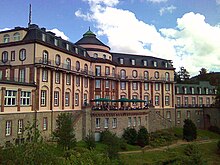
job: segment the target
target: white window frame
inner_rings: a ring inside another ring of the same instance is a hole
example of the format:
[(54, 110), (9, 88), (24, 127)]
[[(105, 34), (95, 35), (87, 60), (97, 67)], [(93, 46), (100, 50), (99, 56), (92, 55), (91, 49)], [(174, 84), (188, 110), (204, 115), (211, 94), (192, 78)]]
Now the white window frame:
[(47, 117), (43, 117), (43, 129), (44, 131), (48, 129), (48, 118)]
[(12, 132), (12, 121), (11, 120), (7, 120), (6, 123), (5, 132), (5, 136), (10, 136)]
[(47, 91), (45, 90), (41, 90), (41, 106), (46, 106), (47, 101), (47, 97), (46, 99), (47, 95)]
[(96, 88), (100, 89), (101, 87), (101, 80), (95, 80), (95, 88)]
[(26, 49), (21, 49), (19, 52), (19, 57), (20, 61), (24, 61), (26, 58)]
[(135, 116), (133, 119), (133, 126), (135, 127), (137, 123), (137, 118)]
[(136, 63), (136, 62), (133, 58), (131, 61), (132, 65), (135, 65)]
[(159, 106), (160, 105), (160, 101), (158, 100), (160, 100), (159, 97), (160, 96), (155, 96), (155, 106)]
[(113, 118), (112, 123), (112, 128), (117, 128), (117, 118)]
[(138, 117), (138, 126), (141, 126), (141, 117)]
[(79, 106), (79, 93), (75, 93), (75, 106)]
[(20, 102), (21, 106), (29, 106), (31, 103), (31, 92), (25, 91), (21, 91)]
[(168, 106), (170, 105), (170, 96), (165, 96), (165, 105)]
[(132, 82), (132, 90), (138, 90), (138, 83), (136, 82)]
[(58, 84), (60, 83), (60, 73), (59, 72), (55, 72), (55, 83)]
[(144, 90), (147, 91), (149, 90), (149, 83), (144, 83)]
[(120, 64), (124, 64), (124, 59), (122, 58), (120, 58)]
[(20, 69), (19, 72), (19, 82), (25, 82), (25, 73), (26, 69), (24, 68), (22, 69)]
[(100, 118), (96, 118), (95, 121), (95, 126), (96, 128), (100, 128), (101, 119)]
[(3, 105), (8, 106), (15, 106), (17, 101), (17, 91), (11, 90), (6, 90), (5, 93), (5, 104)]
[(59, 91), (54, 91), (54, 106), (59, 106)]
[(18, 134), (22, 134), (23, 130), (23, 119), (19, 119), (18, 122)]
[(108, 128), (109, 126), (109, 118), (105, 118), (104, 121), (104, 128)]
[(70, 74), (66, 74), (66, 85), (71, 85), (71, 75)]
[(43, 82), (47, 82), (48, 80), (48, 70), (44, 69), (42, 71), (42, 80)]
[(70, 92), (65, 92), (65, 106), (69, 106), (70, 104)]
[(132, 118), (130, 117), (128, 117), (128, 127), (131, 127), (132, 123)]
[(170, 84), (165, 84), (165, 89), (166, 91), (170, 91)]

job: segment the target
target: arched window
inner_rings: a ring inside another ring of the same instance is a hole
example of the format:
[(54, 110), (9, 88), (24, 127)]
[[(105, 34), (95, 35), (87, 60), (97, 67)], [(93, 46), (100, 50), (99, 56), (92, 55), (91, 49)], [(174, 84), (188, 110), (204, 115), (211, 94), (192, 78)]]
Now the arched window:
[(71, 67), (71, 61), (68, 57), (66, 60), (66, 69), (69, 69), (70, 71)]
[(169, 81), (170, 79), (169, 73), (167, 71), (165, 74), (165, 81)]
[(79, 71), (80, 69), (80, 62), (78, 61), (76, 61), (76, 70)]
[(3, 38), (3, 42), (6, 43), (10, 42), (10, 36), (7, 34), (5, 34)]
[(138, 74), (136, 70), (133, 70), (132, 72), (132, 76), (135, 78), (137, 78)]
[(94, 58), (98, 58), (98, 54), (96, 53), (94, 53), (93, 56)]
[(88, 65), (86, 64), (85, 63), (84, 68), (85, 73), (88, 73)]
[(26, 50), (25, 49), (21, 49), (19, 53), (19, 57), (20, 61), (24, 61), (26, 58)]
[(122, 79), (125, 79), (126, 77), (126, 71), (122, 69), (120, 72), (120, 75)]
[(43, 51), (43, 64), (47, 64), (48, 62), (48, 52), (47, 51)]
[(13, 36), (14, 37), (14, 41), (19, 41), (20, 39), (20, 33), (16, 32)]
[(8, 61), (8, 53), (9, 52), (5, 51), (2, 53), (2, 62), (5, 63)]
[(159, 72), (157, 70), (154, 75), (157, 80), (159, 77)]
[(144, 71), (144, 79), (149, 79), (149, 75), (148, 71)]
[(61, 62), (61, 60), (60, 55), (57, 54), (55, 58), (55, 62), (57, 66), (59, 66)]

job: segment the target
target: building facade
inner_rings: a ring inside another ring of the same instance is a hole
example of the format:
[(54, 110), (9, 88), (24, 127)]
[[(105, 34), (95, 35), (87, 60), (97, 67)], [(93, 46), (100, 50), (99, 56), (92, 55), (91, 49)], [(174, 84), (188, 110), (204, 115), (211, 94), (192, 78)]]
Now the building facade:
[[(39, 130), (42, 132), (43, 137), (48, 138), (56, 127), (56, 119), (59, 113), (65, 112), (74, 114), (74, 125), (77, 139), (79, 140), (86, 136), (90, 130), (95, 133), (97, 139), (101, 131), (108, 129), (121, 136), (124, 128), (131, 127), (138, 128), (143, 125), (150, 131), (171, 127), (178, 124), (176, 119), (177, 113), (176, 106), (179, 99), (179, 94), (175, 95), (174, 68), (170, 60), (147, 56), (133, 54), (117, 53), (111, 52), (109, 47), (101, 42), (92, 31), (88, 30), (78, 42), (72, 43), (61, 38), (43, 28), (39, 28), (38, 25), (32, 24), (26, 28), (19, 27), (9, 30), (0, 32), (0, 105), (1, 109), (0, 116), (0, 134), (1, 143), (16, 141), (21, 140), (24, 136), (22, 131), (29, 122), (37, 121)], [(104, 98), (112, 100), (117, 100), (123, 98), (141, 100), (134, 102), (115, 102), (107, 103), (90, 101), (98, 98)], [(209, 104), (211, 104), (214, 95), (211, 96)]]

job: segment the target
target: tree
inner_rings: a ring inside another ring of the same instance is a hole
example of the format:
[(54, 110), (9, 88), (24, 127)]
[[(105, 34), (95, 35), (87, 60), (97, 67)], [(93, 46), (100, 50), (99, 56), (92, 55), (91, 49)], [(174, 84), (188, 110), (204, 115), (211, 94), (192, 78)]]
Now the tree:
[(177, 76), (179, 76), (182, 82), (183, 81), (188, 80), (190, 76), (188, 71), (183, 67), (180, 67), (180, 70), (177, 74)]
[(220, 106), (220, 86), (218, 86), (217, 91), (216, 97), (215, 100), (217, 106)]
[(143, 147), (149, 144), (149, 137), (148, 132), (146, 128), (142, 126), (139, 130), (137, 134), (137, 144), (141, 147)]
[(200, 75), (208, 74), (207, 73), (207, 69), (205, 68), (201, 68), (200, 72), (199, 70)]
[(195, 125), (192, 121), (193, 120), (187, 119), (184, 120), (183, 133), (183, 139), (187, 140), (188, 141), (192, 141), (196, 139), (197, 137), (197, 129)]
[(96, 146), (94, 135), (92, 132), (89, 132), (89, 133), (85, 138), (84, 140), (88, 149), (91, 150), (95, 148)]
[(184, 157), (183, 155), (181, 164), (188, 165), (203, 165), (207, 164), (206, 160), (203, 159), (203, 156), (199, 148), (198, 149), (198, 145), (194, 144), (188, 144), (184, 149)]
[(137, 131), (133, 128), (127, 128), (123, 130), (125, 131), (124, 132), (122, 136), (126, 141), (127, 143), (132, 145), (136, 144), (137, 140)]
[(63, 113), (59, 114), (56, 121), (57, 127), (55, 131), (54, 130), (53, 135), (56, 139), (59, 146), (60, 145), (64, 150), (68, 149), (68, 150), (75, 146), (76, 144), (76, 140), (74, 132), (73, 123), (73, 115), (70, 113)]
[(181, 83), (181, 79), (179, 74), (176, 72), (174, 72), (174, 81), (178, 83)]
[(112, 159), (118, 158), (118, 154), (120, 147), (120, 139), (115, 135), (117, 134), (113, 134), (108, 130), (106, 130), (102, 132), (101, 135), (100, 141), (107, 146), (106, 148), (106, 152), (109, 158)]

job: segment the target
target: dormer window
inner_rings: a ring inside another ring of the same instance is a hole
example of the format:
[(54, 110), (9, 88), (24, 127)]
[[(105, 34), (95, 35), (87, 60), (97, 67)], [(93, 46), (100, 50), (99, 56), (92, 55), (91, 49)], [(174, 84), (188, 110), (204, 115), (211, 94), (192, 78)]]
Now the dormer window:
[(209, 90), (210, 89), (206, 88), (206, 94), (209, 94)]
[(83, 54), (85, 58), (86, 56), (86, 51), (84, 49)]
[(166, 69), (167, 67), (168, 69), (168, 63), (166, 62), (164, 64)]
[(144, 60), (143, 63), (144, 66), (147, 66), (148, 65), (147, 60)]
[(159, 66), (158, 65), (157, 61), (153, 61), (153, 66), (155, 67)]
[(184, 87), (184, 94), (187, 94), (187, 87)]
[(16, 32), (14, 35), (14, 41), (19, 41), (20, 39), (20, 33)]
[(66, 49), (69, 50), (69, 44), (67, 42), (66, 47)]
[(42, 33), (42, 39), (45, 43), (46, 39), (46, 35)]
[(193, 86), (191, 89), (191, 94), (195, 94), (195, 91)]
[(202, 89), (200, 87), (198, 88), (199, 94), (202, 94)]
[(10, 42), (10, 37), (7, 33), (5, 36), (4, 34), (3, 41), (5, 43), (6, 43)]
[(135, 65), (135, 60), (133, 58), (131, 61), (132, 66), (133, 65)]
[(56, 39), (54, 39), (54, 45), (57, 46), (58, 46), (58, 40)]
[(106, 55), (104, 53), (103, 55), (103, 59), (106, 59)]
[(120, 64), (124, 64), (124, 59), (122, 58), (120, 58)]
[(78, 54), (78, 49), (79, 48), (75, 47), (75, 53)]
[(94, 53), (93, 56), (94, 58), (98, 58), (98, 54), (96, 53)]

